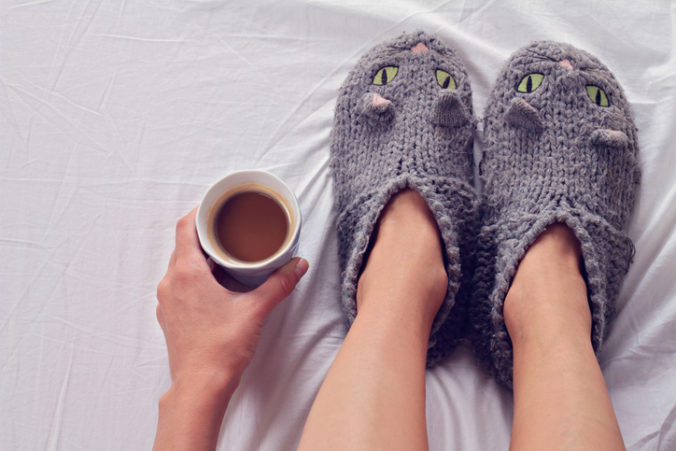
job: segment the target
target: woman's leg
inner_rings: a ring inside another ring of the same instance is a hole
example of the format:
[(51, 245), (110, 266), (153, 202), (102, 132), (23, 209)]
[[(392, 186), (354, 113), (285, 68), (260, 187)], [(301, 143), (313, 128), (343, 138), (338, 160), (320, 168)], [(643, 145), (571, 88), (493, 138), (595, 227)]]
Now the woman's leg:
[(580, 270), (580, 253), (579, 244), (572, 231), (563, 225), (557, 224), (548, 228), (529, 249), (520, 264), (504, 304), (504, 318), (512, 342), (514, 354), (514, 416), (511, 449), (518, 450), (567, 449), (592, 450), (615, 450), (624, 449), (622, 438), (605, 383), (590, 340), (591, 320), (586, 285)]
[(447, 281), (437, 226), (423, 199), (415, 191), (404, 191), (395, 196), (383, 210), (374, 244), (359, 282), (357, 293), (358, 314), (316, 397), (305, 426), (299, 449), (346, 450), (418, 450), (427, 449), (427, 436), (425, 416), (425, 366), (429, 335), (433, 320), (445, 296)]

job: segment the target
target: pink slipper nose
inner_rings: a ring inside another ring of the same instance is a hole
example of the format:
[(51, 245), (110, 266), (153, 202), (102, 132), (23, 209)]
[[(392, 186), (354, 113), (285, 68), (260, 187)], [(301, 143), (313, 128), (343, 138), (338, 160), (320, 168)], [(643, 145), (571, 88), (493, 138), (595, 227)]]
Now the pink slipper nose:
[(377, 93), (373, 95), (373, 99), (372, 103), (373, 107), (377, 107), (391, 103), (391, 101), (387, 99), (384, 98)]
[(415, 54), (425, 54), (429, 53), (429, 49), (428, 48), (424, 43), (420, 42), (410, 49)]
[(562, 67), (570, 71), (571, 71), (574, 69), (571, 63), (568, 59), (562, 59), (558, 64)]

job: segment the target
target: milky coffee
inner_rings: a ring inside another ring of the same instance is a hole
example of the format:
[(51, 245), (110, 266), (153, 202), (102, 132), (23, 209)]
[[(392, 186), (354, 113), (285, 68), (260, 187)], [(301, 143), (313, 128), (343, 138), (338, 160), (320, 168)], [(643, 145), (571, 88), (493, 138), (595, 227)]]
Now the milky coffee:
[(273, 256), (289, 242), (294, 228), (294, 220), (290, 207), (282, 196), (270, 188), (257, 184), (247, 184), (233, 188), (222, 195), (214, 204), (209, 214), (208, 225), (208, 236), (212, 246), (223, 259), (238, 262), (250, 263), (263, 261)]

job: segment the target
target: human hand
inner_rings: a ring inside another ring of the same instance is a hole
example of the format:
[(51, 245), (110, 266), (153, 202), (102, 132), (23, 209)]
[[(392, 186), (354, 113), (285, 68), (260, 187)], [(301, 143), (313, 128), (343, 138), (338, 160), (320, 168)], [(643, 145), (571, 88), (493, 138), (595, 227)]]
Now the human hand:
[(291, 293), (298, 281), (309, 268), (305, 259), (296, 258), (277, 271), (261, 286), (247, 293), (233, 292), (220, 285), (212, 273), (213, 267), (202, 253), (195, 228), (196, 209), (179, 221), (176, 230), (176, 247), (171, 257), (168, 271), (157, 288), (157, 319), (164, 333), (168, 348), (171, 376), (174, 384), (199, 378), (222, 383), (236, 386), (242, 373), (253, 357), (263, 323), (273, 308)]

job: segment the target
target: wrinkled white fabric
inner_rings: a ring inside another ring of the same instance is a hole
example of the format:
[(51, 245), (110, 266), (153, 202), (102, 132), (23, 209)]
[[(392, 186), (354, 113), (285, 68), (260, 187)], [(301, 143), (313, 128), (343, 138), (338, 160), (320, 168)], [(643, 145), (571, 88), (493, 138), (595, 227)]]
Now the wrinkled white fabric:
[[(639, 130), (643, 181), (630, 232), (638, 251), (619, 298), (619, 313), (601, 353), (602, 366), (626, 443), (630, 450), (676, 450), (676, 285), (673, 274), (676, 261), (676, 35), (676, 10), (669, 1), (592, 3), (582, 0), (562, 2), (484, 1), (479, 2), (393, 1), (384, 3), (251, 0), (247, 2), (193, 1), (144, 2), (96, 0), (70, 2), (11, 0), (0, 3), (0, 398), (0, 449), (23, 450), (142, 450), (151, 448), (157, 420), (157, 400), (170, 384), (165, 343), (155, 320), (155, 289), (166, 268), (173, 245), (175, 221), (195, 206), (208, 186), (230, 170), (264, 168), (283, 178), (295, 190), (305, 217), (299, 253), (311, 262), (311, 270), (295, 291), (268, 319), (255, 357), (232, 400), (223, 424), (219, 450), (290, 450), (296, 447), (311, 402), (346, 333), (338, 296), (339, 281), (331, 178), (328, 170), (329, 138), (337, 89), (360, 55), (381, 41), (418, 28), (437, 34), (458, 50), (473, 82), (475, 112), (482, 113), (494, 78), (510, 53), (531, 41), (546, 39), (568, 42), (597, 56), (610, 68), (625, 90)], [(506, 449), (510, 436), (512, 397), (479, 369), (469, 348), (462, 347), (427, 376), (427, 416), (431, 450)]]

